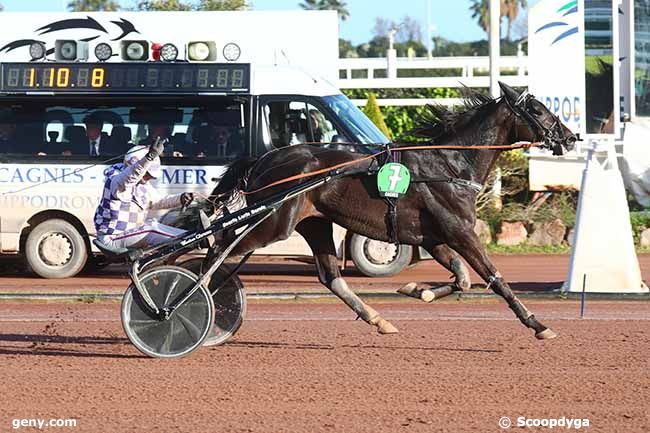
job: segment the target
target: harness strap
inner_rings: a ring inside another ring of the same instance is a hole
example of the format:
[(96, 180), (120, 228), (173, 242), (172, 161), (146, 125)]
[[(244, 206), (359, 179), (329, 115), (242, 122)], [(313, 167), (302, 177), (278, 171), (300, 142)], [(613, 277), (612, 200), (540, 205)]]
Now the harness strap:
[(468, 187), (475, 190), (476, 192), (480, 192), (483, 188), (483, 185), (479, 183), (460, 178), (448, 177), (441, 177), (425, 178), (417, 177), (411, 180), (412, 183), (417, 183), (440, 182), (444, 182), (456, 184), (462, 186)]
[[(381, 151), (361, 158), (355, 159), (317, 170), (292, 176), (278, 180), (254, 190), (241, 192), (245, 195), (251, 195), (276, 186), (290, 182), (323, 174), (349, 166), (358, 164), (364, 161), (377, 158), (387, 153), (386, 149)], [(522, 149), (527, 149), (533, 147), (542, 147), (543, 143), (537, 142), (532, 143), (515, 143), (511, 145), (480, 145), (472, 146), (450, 145), (427, 145), (398, 147), (390, 148), (390, 152), (398, 152), (416, 150), (432, 150), (436, 149), (445, 150), (495, 149), (507, 150)]]

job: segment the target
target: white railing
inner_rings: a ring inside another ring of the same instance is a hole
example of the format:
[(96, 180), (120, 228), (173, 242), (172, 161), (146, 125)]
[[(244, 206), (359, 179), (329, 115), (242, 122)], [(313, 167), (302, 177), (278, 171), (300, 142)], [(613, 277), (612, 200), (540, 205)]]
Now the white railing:
[[(458, 88), (464, 85), (473, 88), (489, 88), (489, 57), (468, 57), (408, 58), (347, 58), (339, 59), (339, 69), (341, 78), (337, 81), (340, 89), (384, 89), (407, 88)], [(527, 56), (503, 56), (500, 61), (501, 80), (511, 86), (528, 87)], [(423, 105), (431, 102), (435, 102), (452, 105), (459, 102), (457, 98), (429, 99), (407, 98), (403, 99), (378, 99), (379, 105)], [(459, 72), (451, 76), (426, 76), (433, 70), (437, 71), (448, 70), (455, 70)], [(420, 77), (400, 77), (400, 70), (417, 70), (421, 70)], [(358, 105), (365, 105), (366, 99), (352, 100)], [(394, 67), (389, 67), (389, 61), (395, 61)]]

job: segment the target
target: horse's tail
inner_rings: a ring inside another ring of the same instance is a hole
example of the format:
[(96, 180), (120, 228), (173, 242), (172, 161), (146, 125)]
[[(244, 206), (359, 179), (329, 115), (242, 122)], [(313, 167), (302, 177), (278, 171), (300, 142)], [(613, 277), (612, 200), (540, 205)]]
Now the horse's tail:
[(227, 170), (211, 194), (214, 196), (220, 196), (229, 193), (234, 190), (244, 190), (246, 186), (247, 180), (253, 165), (257, 162), (258, 158), (250, 157), (242, 158), (230, 164)]

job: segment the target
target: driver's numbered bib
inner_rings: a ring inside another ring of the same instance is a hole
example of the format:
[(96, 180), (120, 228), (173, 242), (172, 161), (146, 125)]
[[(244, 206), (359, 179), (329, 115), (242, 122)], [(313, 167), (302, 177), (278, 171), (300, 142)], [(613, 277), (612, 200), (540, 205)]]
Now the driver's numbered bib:
[(392, 162), (394, 163), (388, 163), (382, 166), (377, 175), (377, 184), (380, 197), (398, 198), (407, 192), (410, 182), (410, 172), (404, 165)]

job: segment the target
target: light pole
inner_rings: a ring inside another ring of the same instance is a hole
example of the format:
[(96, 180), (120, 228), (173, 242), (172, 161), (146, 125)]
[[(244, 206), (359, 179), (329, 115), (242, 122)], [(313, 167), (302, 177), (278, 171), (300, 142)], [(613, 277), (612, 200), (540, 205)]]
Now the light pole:
[(389, 47), (387, 51), (387, 74), (388, 78), (397, 78), (397, 56), (396, 51), (394, 48), (394, 40), (395, 36), (399, 31), (400, 27), (402, 23), (394, 25), (390, 30), (388, 34), (389, 40)]
[(500, 92), (498, 83), (500, 72), (500, 67), (499, 63), (500, 57), (500, 0), (490, 0), (489, 5), (489, 49), (490, 71), (490, 95), (495, 98), (499, 96)]
[(431, 19), (431, 0), (427, 0), (427, 55), (428, 59), (432, 59), (432, 36), (431, 32), (432, 28)]

